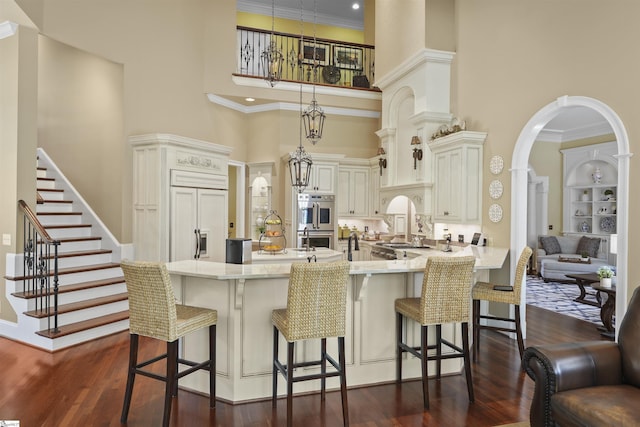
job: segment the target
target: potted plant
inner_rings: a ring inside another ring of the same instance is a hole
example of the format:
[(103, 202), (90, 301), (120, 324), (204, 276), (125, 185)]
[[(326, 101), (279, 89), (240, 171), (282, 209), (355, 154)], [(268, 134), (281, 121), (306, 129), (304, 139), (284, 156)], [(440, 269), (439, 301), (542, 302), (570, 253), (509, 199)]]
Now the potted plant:
[(605, 189), (603, 195), (604, 193), (604, 196), (605, 200), (609, 200), (613, 198), (614, 197), (614, 193), (613, 190), (609, 189)]
[(587, 262), (589, 259), (589, 254), (587, 252), (583, 251), (582, 253), (581, 251), (581, 259), (583, 262)]
[(610, 267), (606, 266), (603, 266), (598, 269), (597, 273), (600, 279), (600, 285), (603, 287), (611, 287), (611, 284), (613, 275), (613, 271)]

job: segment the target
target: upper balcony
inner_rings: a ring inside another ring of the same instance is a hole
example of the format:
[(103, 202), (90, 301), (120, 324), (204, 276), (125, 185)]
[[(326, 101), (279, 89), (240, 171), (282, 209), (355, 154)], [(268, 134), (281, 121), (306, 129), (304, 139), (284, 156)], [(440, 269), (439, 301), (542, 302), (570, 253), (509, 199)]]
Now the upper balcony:
[(315, 38), (315, 59), (314, 55), (314, 39), (294, 34), (267, 31), (259, 29), (237, 26), (237, 58), (236, 77), (263, 79), (264, 73), (261, 55), (273, 41), (283, 56), (282, 73), (281, 82), (311, 84), (315, 82), (319, 88), (337, 88), (373, 92), (380, 92), (378, 88), (372, 86), (375, 75), (375, 50), (374, 46), (344, 42), (319, 38)]

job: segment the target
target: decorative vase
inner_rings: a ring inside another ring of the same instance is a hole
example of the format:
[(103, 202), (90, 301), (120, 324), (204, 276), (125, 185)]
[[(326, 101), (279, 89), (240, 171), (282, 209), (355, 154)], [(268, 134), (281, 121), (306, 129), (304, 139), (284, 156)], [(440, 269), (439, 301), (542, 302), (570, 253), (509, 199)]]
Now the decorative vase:
[(601, 171), (599, 167), (596, 167), (594, 172), (592, 174), (592, 178), (594, 183), (596, 184), (600, 184), (602, 180), (602, 176), (603, 178)]
[(608, 277), (610, 278), (601, 278), (600, 281), (600, 286), (608, 288), (612, 286), (612, 278)]
[(582, 194), (581, 196), (581, 200), (584, 202), (588, 202), (589, 200), (589, 195), (587, 194)]

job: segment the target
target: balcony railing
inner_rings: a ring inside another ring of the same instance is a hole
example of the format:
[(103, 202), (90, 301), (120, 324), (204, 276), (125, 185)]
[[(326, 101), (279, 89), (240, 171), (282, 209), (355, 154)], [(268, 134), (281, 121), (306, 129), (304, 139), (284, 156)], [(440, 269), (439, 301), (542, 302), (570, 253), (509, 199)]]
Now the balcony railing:
[(370, 88), (375, 76), (375, 47), (368, 45), (349, 43), (325, 39), (315, 38), (315, 61), (314, 57), (314, 39), (309, 37), (302, 38), (298, 35), (267, 31), (251, 28), (237, 26), (237, 75), (255, 77), (264, 77), (260, 54), (274, 41), (284, 58), (281, 80), (286, 81), (313, 83), (315, 78), (315, 83), (347, 87)]

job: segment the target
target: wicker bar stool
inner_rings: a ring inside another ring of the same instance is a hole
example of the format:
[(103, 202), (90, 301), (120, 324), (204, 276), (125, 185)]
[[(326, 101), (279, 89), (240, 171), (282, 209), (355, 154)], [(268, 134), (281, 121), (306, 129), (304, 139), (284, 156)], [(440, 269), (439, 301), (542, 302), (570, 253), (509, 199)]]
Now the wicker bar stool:
[[(524, 352), (524, 347), (520, 317), (521, 286), (529, 259), (533, 253), (531, 247), (525, 247), (522, 251), (516, 267), (515, 281), (513, 285), (500, 285), (484, 282), (477, 282), (472, 289), (473, 309), (474, 361), (477, 361), (477, 357), (479, 352), (480, 338), (480, 329), (487, 329), (508, 332), (515, 332), (517, 337), (518, 347), (521, 360)], [(513, 304), (515, 309), (514, 318), (480, 314), (480, 300), (500, 303)], [(509, 324), (515, 324), (515, 327), (502, 327), (495, 325), (484, 325), (480, 323), (482, 318), (492, 321), (498, 321)]]
[[(163, 426), (169, 426), (172, 398), (177, 395), (179, 378), (201, 369), (209, 371), (210, 387), (210, 407), (215, 409), (215, 378), (216, 372), (215, 363), (217, 311), (209, 309), (176, 304), (170, 277), (164, 264), (147, 262), (134, 262), (123, 260), (121, 264), (128, 292), (130, 323), (130, 352), (126, 390), (120, 422), (126, 423), (130, 406), (133, 387), (136, 373), (166, 382), (163, 418)], [(209, 327), (209, 360), (199, 363), (178, 358), (178, 339), (189, 333), (205, 327)], [(150, 337), (167, 342), (167, 353), (139, 363), (137, 359), (139, 335)], [(142, 369), (142, 368), (166, 358), (166, 376), (162, 376)], [(179, 373), (179, 363), (191, 366)]]
[[(275, 409), (277, 405), (277, 385), (278, 371), (285, 377), (287, 385), (287, 425), (292, 427), (292, 401), (293, 383), (303, 381), (317, 379), (321, 379), (321, 399), (325, 401), (325, 388), (326, 378), (340, 376), (343, 417), (345, 426), (349, 425), (346, 384), (345, 343), (345, 327), (347, 283), (349, 277), (350, 263), (343, 261), (330, 263), (292, 263), (288, 289), (287, 308), (273, 310), (272, 317), (273, 326), (273, 385), (272, 404)], [(320, 360), (294, 363), (294, 345), (296, 341), (321, 338), (321, 347)], [(328, 355), (326, 349), (326, 341), (328, 337), (338, 337), (338, 362)], [(281, 333), (287, 342), (287, 360), (285, 366), (278, 359), (278, 349), (279, 333)], [(320, 366), (320, 373), (294, 376), (294, 371), (297, 367)], [(327, 371), (327, 360), (335, 370)]]
[[(424, 409), (429, 409), (428, 374), (428, 360), (437, 360), (436, 378), (440, 378), (442, 359), (463, 358), (469, 399), (473, 403), (474, 397), (470, 363), (468, 328), (470, 305), (470, 292), (475, 258), (471, 256), (465, 257), (430, 257), (427, 261), (422, 286), (421, 297), (395, 299), (396, 321), (396, 382), (400, 382), (402, 378), (402, 354), (408, 352), (421, 360)], [(421, 324), (421, 346), (413, 347), (403, 342), (403, 316)], [(462, 333), (462, 348), (443, 338), (441, 334), (441, 324), (461, 323)], [(428, 326), (436, 325), (436, 343), (428, 346)], [(442, 344), (455, 351), (447, 354), (442, 353)], [(428, 350), (436, 349), (436, 355), (428, 355)]]

